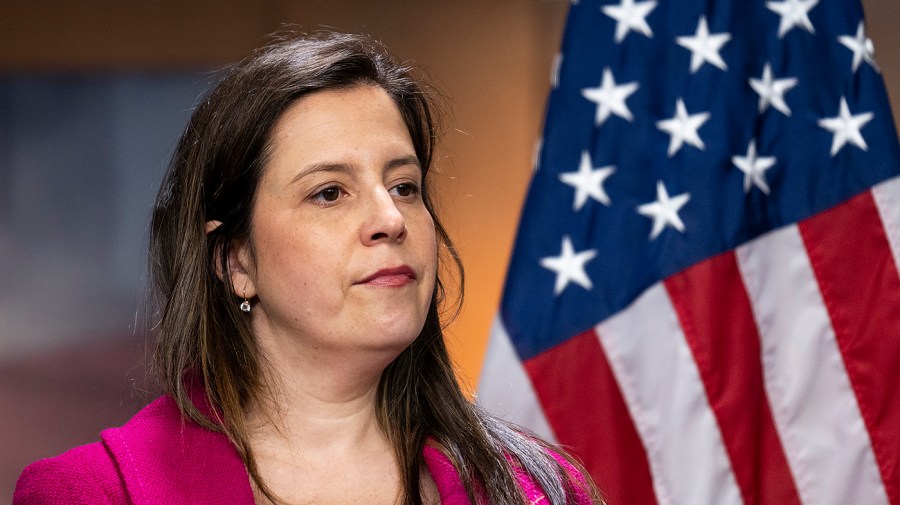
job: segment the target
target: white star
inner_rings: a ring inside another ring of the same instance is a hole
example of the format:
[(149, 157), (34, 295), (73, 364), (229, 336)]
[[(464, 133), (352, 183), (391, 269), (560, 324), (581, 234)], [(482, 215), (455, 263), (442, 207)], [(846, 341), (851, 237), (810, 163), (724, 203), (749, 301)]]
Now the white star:
[(774, 79), (772, 73), (770, 64), (766, 63), (764, 67), (763, 74), (760, 79), (750, 78), (749, 83), (753, 90), (759, 94), (759, 112), (763, 113), (770, 104), (777, 110), (781, 112), (787, 116), (791, 116), (791, 111), (784, 99), (784, 94), (798, 84), (798, 79), (793, 77), (781, 79)]
[(607, 206), (611, 203), (610, 199), (603, 187), (603, 182), (616, 171), (614, 166), (609, 166), (593, 169), (590, 154), (583, 150), (578, 172), (568, 172), (559, 174), (560, 181), (576, 189), (575, 198), (573, 202), (573, 210), (577, 212), (583, 207), (589, 197)]
[(592, 289), (592, 283), (585, 271), (585, 264), (596, 256), (597, 250), (591, 249), (576, 253), (573, 247), (569, 236), (563, 236), (561, 255), (554, 257), (545, 257), (540, 260), (541, 266), (555, 272), (557, 274), (555, 283), (554, 294), (558, 296), (566, 287), (571, 281), (588, 290)]
[(876, 71), (880, 71), (874, 59), (874, 45), (871, 39), (866, 36), (863, 21), (860, 20), (855, 37), (847, 35), (839, 36), (838, 41), (853, 52), (852, 71), (856, 72), (863, 60), (870, 64)]
[(657, 200), (646, 204), (640, 205), (636, 210), (640, 214), (653, 219), (652, 230), (650, 236), (650, 240), (656, 239), (666, 226), (671, 226), (683, 233), (685, 228), (683, 223), (678, 215), (678, 211), (689, 201), (690, 196), (687, 192), (670, 198), (663, 183), (660, 179), (657, 184)]
[(532, 168), (533, 172), (537, 172), (540, 166), (540, 159), (542, 154), (543, 142), (543, 138), (538, 138), (534, 146), (532, 156)]
[(710, 118), (710, 114), (706, 112), (690, 115), (687, 112), (683, 100), (679, 98), (676, 104), (676, 113), (674, 117), (665, 120), (661, 120), (656, 123), (657, 128), (667, 133), (671, 136), (668, 150), (668, 156), (671, 157), (681, 148), (684, 142), (703, 150), (705, 146), (697, 131), (701, 125)]
[(635, 82), (620, 85), (616, 85), (613, 75), (609, 68), (605, 68), (600, 86), (593, 88), (585, 88), (580, 92), (585, 98), (597, 104), (595, 119), (596, 126), (602, 125), (611, 113), (630, 121), (634, 118), (625, 101), (631, 95), (639, 89), (639, 84)]
[(608, 5), (601, 7), (602, 12), (617, 21), (615, 37), (616, 43), (620, 43), (631, 30), (636, 31), (652, 39), (652, 31), (647, 23), (645, 19), (649, 14), (657, 5), (657, 1), (653, 0), (635, 2), (634, 0), (621, 0), (620, 5)]
[(554, 58), (552, 63), (551, 76), (551, 84), (552, 88), (557, 88), (559, 83), (560, 71), (563, 59), (563, 53), (557, 53)]
[(867, 112), (855, 115), (851, 115), (845, 97), (842, 97), (839, 108), (839, 115), (831, 118), (824, 118), (818, 121), (819, 126), (833, 133), (833, 141), (830, 153), (832, 157), (848, 142), (855, 145), (863, 150), (867, 150), (867, 145), (859, 130), (875, 116), (872, 112)]
[(691, 51), (692, 54), (690, 67), (691, 73), (695, 73), (702, 65), (705, 61), (722, 70), (727, 70), (727, 66), (719, 53), (723, 45), (731, 39), (731, 35), (728, 33), (710, 34), (705, 16), (701, 16), (694, 36), (682, 36), (676, 38), (676, 42), (683, 47)]
[(734, 156), (731, 158), (733, 163), (740, 171), (744, 173), (744, 191), (748, 194), (753, 184), (766, 194), (770, 194), (770, 190), (765, 179), (765, 171), (775, 165), (776, 161), (776, 157), (759, 157), (756, 150), (755, 139), (752, 139), (748, 147), (746, 156)]
[(781, 16), (778, 33), (779, 38), (783, 38), (786, 33), (796, 26), (800, 26), (805, 29), (810, 33), (815, 33), (814, 28), (808, 16), (809, 11), (819, 3), (819, 0), (783, 0), (779, 2), (773, 1), (766, 2), (766, 7)]

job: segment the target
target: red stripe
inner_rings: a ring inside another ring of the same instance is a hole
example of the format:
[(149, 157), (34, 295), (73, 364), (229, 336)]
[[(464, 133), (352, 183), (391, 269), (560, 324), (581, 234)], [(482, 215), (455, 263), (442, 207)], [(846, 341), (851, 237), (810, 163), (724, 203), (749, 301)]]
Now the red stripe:
[(738, 485), (745, 504), (776, 504), (792, 505), (801, 503), (771, 413), (763, 381), (760, 340), (752, 313), (749, 299), (742, 282), (735, 255), (728, 253), (707, 260), (665, 281), (665, 285), (673, 304), (701, 375), (710, 405), (716, 416)]
[(900, 279), (890, 251), (890, 246), (871, 193), (866, 192), (835, 208), (800, 223), (799, 228), (821, 291), (850, 380), (871, 439), (874, 452), (890, 503), (900, 504)]
[(525, 362), (525, 367), (530, 376), (547, 418), (556, 433), (559, 443), (570, 448), (581, 460), (611, 505), (656, 505), (649, 465), (645, 450), (640, 440), (596, 334), (589, 330)]

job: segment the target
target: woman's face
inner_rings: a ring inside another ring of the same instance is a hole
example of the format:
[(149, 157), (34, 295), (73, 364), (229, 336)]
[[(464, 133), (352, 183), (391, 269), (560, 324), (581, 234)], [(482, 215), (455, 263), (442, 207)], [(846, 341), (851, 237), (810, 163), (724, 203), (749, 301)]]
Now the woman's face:
[(233, 285), (239, 296), (257, 297), (250, 315), (257, 338), (290, 339), (316, 350), (403, 350), (422, 329), (433, 292), (438, 261), (434, 223), (420, 196), (422, 178), (412, 141), (399, 110), (383, 89), (364, 84), (348, 89), (321, 91), (303, 97), (289, 107), (276, 124), (271, 141), (272, 153), (262, 173), (252, 213), (250, 245), (237, 248), (237, 272)]

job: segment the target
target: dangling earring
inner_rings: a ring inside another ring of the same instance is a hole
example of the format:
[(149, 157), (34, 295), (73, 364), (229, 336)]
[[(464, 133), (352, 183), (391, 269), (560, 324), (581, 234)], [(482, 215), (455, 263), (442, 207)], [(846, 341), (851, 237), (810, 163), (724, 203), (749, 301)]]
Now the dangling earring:
[(240, 305), (239, 307), (242, 312), (249, 313), (251, 310), (251, 305), (248, 299), (245, 297), (243, 301)]

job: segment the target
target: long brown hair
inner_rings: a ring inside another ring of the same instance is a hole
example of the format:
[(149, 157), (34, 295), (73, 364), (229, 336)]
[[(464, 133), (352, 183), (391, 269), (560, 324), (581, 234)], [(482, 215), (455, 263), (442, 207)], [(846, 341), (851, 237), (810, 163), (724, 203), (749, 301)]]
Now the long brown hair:
[[(179, 142), (158, 195), (152, 218), (150, 250), (154, 297), (159, 316), (154, 362), (163, 390), (175, 399), (184, 416), (208, 428), (226, 433), (236, 447), (258, 489), (274, 502), (280, 502), (261, 478), (248, 440), (246, 412), (267, 398), (262, 369), (262, 355), (231, 284), (226, 252), (236, 240), (246, 240), (250, 234), (251, 211), (256, 188), (266, 163), (271, 131), (284, 110), (300, 97), (320, 90), (349, 88), (363, 83), (382, 87), (394, 101), (406, 123), (423, 172), (422, 193), (425, 206), (431, 213), (444, 257), (462, 273), (460, 260), (447, 234), (436, 217), (427, 182), (437, 135), (431, 95), (407, 67), (397, 63), (379, 43), (357, 35), (323, 33), (310, 36), (283, 38), (260, 49), (232, 68), (196, 108)], [(402, 476), (405, 504), (421, 504), (419, 480), (426, 437), (433, 437), (457, 467), (473, 503), (477, 494), (495, 504), (523, 504), (513, 465), (524, 469), (543, 487), (553, 505), (571, 502), (577, 486), (599, 500), (591, 482), (572, 477), (547, 451), (541, 442), (482, 412), (464, 397), (456, 380), (443, 338), (439, 310), (445, 294), (439, 275), (424, 327), (414, 342), (385, 369), (378, 386), (377, 407), (379, 425), (393, 445)], [(191, 399), (189, 381), (200, 382), (212, 411), (205, 415)], [(207, 234), (205, 222), (219, 220), (222, 224)]]

